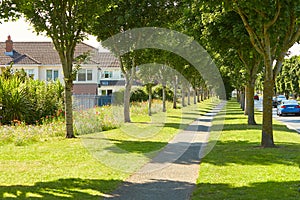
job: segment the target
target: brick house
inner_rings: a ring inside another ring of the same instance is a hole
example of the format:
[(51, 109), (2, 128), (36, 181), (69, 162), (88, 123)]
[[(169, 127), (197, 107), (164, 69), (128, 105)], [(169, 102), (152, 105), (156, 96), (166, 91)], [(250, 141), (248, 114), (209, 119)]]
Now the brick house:
[[(13, 63), (13, 70), (19, 70), (24, 69), (27, 74), (35, 79), (47, 81), (57, 80), (57, 79), (63, 82), (63, 72), (58, 54), (56, 51), (52, 42), (13, 42), (9, 35), (5, 42), (0, 42), (0, 49), (4, 49), (4, 53), (0, 53), (0, 73), (6, 67)], [(122, 75), (119, 65), (119, 60), (110, 53), (108, 52), (100, 52), (95, 48), (84, 43), (79, 43), (75, 50), (75, 57), (87, 52), (89, 52), (89, 58), (86, 63), (82, 64), (75, 81), (74, 80), (73, 94), (78, 95), (108, 95), (124, 87), (124, 78)]]

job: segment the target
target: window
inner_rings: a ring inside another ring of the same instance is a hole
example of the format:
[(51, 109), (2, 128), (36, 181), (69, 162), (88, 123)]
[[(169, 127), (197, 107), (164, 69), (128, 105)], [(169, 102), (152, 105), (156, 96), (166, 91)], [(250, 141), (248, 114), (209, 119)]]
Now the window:
[(28, 77), (34, 78), (34, 69), (24, 69), (24, 70), (26, 73)]
[(77, 77), (77, 81), (92, 81), (93, 76), (92, 71), (91, 69), (80, 69), (78, 72)]
[(46, 80), (49, 81), (54, 80), (54, 81), (58, 79), (58, 74), (59, 76), (58, 71), (59, 70), (46, 70)]
[(104, 71), (103, 77), (106, 78), (112, 78), (112, 72), (110, 71)]
[(101, 81), (101, 83), (104, 87), (105, 86), (109, 85), (108, 81)]
[(100, 92), (101, 96), (112, 96), (112, 90), (101, 90)]
[(112, 90), (107, 90), (107, 96), (111, 96), (112, 94)]
[(101, 94), (102, 96), (106, 96), (106, 90), (101, 90)]

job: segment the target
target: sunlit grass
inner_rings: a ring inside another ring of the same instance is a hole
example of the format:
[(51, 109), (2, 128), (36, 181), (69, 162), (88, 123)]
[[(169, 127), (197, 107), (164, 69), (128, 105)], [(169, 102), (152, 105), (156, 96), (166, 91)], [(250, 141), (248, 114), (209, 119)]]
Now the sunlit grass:
[[(254, 126), (248, 126), (246, 117), (240, 109), (236, 102), (230, 101), (227, 106), (227, 110), (225, 124), (221, 137), (214, 149), (203, 160), (200, 166), (200, 174), (197, 182), (197, 186), (192, 199), (267, 199), (269, 200), (278, 199), (292, 200), (300, 198), (299, 188), (300, 180), (300, 173), (299, 169), (300, 161), (300, 135), (295, 132), (288, 129), (278, 121), (274, 121), (274, 138), (277, 148), (260, 148), (261, 134), (261, 125)], [(258, 112), (256, 115), (256, 121), (261, 124), (262, 118), (262, 114)]]
[[(131, 132), (124, 132), (123, 127), (103, 132), (85, 135), (75, 139), (65, 139), (61, 136), (55, 136), (46, 141), (38, 141), (21, 146), (17, 146), (13, 143), (5, 143), (0, 146), (0, 199), (28, 199), (32, 198), (55, 199), (100, 199), (116, 188), (129, 176), (131, 172), (147, 161), (172, 138), (175, 134), (186, 126), (202, 113), (208, 111), (214, 104), (207, 100), (205, 103), (201, 103), (194, 107), (192, 106), (181, 109), (168, 109), (165, 122), (158, 132), (151, 137), (139, 138)], [(140, 117), (135, 119), (133, 114), (133, 124), (142, 126), (144, 130), (153, 127), (153, 122), (161, 126), (159, 118), (165, 116), (158, 112), (153, 114), (153, 121), (149, 120), (148, 115), (140, 115)], [(89, 138), (95, 143), (94, 149), (84, 148), (84, 137)], [(110, 164), (98, 159), (98, 153), (109, 152), (104, 158), (111, 162)], [(126, 162), (129, 169), (128, 171), (116, 170), (116, 166), (124, 165), (124, 161), (132, 161)]]

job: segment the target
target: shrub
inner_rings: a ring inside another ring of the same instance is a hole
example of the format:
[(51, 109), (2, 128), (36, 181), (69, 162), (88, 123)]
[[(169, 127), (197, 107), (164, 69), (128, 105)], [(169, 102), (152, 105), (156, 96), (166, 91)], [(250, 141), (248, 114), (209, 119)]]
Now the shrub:
[(28, 77), (20, 76), (21, 73), (9, 76), (5, 72), (4, 75), (0, 76), (0, 102), (2, 105), (2, 110), (0, 110), (0, 116), (2, 116), (2, 124), (11, 124), (15, 120), (24, 122), (27, 124), (35, 124), (36, 122), (40, 123), (42, 118), (49, 117), (57, 116), (58, 112), (63, 110), (63, 86), (59, 81), (55, 82), (46, 83), (42, 81), (34, 80)]
[[(153, 99), (158, 99), (162, 100), (162, 85), (159, 85), (155, 87), (153, 91)], [(166, 100), (169, 101), (173, 101), (173, 92), (170, 88), (166, 87), (166, 91), (165, 92), (166, 96)]]
[(146, 91), (146, 88), (144, 87), (137, 87), (139, 88), (134, 88), (131, 94), (130, 101), (133, 102), (140, 102), (147, 101), (148, 99), (148, 95)]

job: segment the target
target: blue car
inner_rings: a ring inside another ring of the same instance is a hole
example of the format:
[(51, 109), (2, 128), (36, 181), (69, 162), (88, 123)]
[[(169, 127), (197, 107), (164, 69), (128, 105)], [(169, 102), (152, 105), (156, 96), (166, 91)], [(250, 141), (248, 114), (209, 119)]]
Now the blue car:
[(295, 100), (283, 100), (279, 103), (281, 104), (278, 104), (277, 109), (277, 115), (281, 116), (284, 115), (292, 114), (296, 115), (300, 115), (300, 108), (299, 103)]

